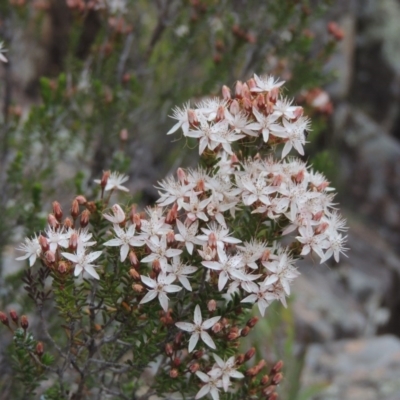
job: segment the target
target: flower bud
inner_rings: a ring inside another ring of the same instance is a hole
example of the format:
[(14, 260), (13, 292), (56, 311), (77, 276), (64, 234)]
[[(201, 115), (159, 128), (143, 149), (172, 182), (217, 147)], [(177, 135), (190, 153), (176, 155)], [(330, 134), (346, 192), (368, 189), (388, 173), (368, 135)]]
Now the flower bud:
[(268, 397), (268, 400), (277, 400), (278, 398), (278, 394), (275, 392), (271, 393)]
[(258, 372), (257, 373), (257, 369), (256, 367), (252, 367), (248, 369), (245, 373), (246, 376), (252, 377), (256, 376)]
[(72, 220), (68, 217), (66, 217), (63, 223), (63, 227), (67, 230), (73, 227), (74, 224), (73, 224)]
[(132, 288), (136, 293), (142, 293), (144, 289), (142, 285), (138, 284), (134, 284), (133, 283)]
[(253, 328), (257, 323), (259, 319), (256, 315), (255, 317), (253, 317), (248, 321), (246, 325), (251, 328)]
[(236, 327), (232, 327), (227, 336), (227, 339), (231, 341), (234, 340), (236, 340), (239, 336), (239, 329)]
[(173, 354), (173, 346), (169, 343), (168, 342), (165, 346), (165, 352), (168, 357), (171, 357)]
[(243, 98), (247, 98), (251, 99), (251, 94), (248, 86), (247, 83), (244, 83), (242, 87), (242, 96)]
[(266, 385), (269, 381), (269, 377), (268, 375), (264, 375), (261, 380), (261, 382), (260, 380), (261, 385)]
[(203, 357), (204, 353), (204, 351), (202, 350), (198, 350), (193, 353), (193, 358), (196, 359), (201, 359)]
[(230, 106), (230, 112), (234, 115), (238, 114), (240, 110), (240, 108), (239, 104), (237, 100), (233, 100)]
[(253, 105), (251, 100), (247, 98), (244, 98), (242, 101), (243, 108), (247, 111), (252, 111), (252, 109)]
[(38, 342), (36, 345), (36, 349), (35, 351), (39, 358), (43, 355), (44, 351), (44, 347), (42, 342)]
[(133, 223), (135, 224), (136, 230), (136, 231), (140, 231), (141, 229), (141, 219), (140, 214), (137, 213), (133, 215)]
[(5, 313), (0, 311), (0, 322), (5, 325), (8, 326), (9, 326), (9, 321), (7, 315)]
[(251, 329), (251, 328), (247, 326), (243, 328), (240, 333), (240, 336), (244, 337), (248, 335)]
[(178, 207), (177, 203), (174, 203), (171, 209), (168, 212), (165, 221), (168, 224), (174, 224), (177, 218), (178, 214)]
[(208, 301), (207, 307), (209, 312), (214, 312), (216, 310), (217, 306), (217, 304), (215, 300), (214, 299), (210, 299), (212, 300)]
[(86, 198), (84, 196), (80, 195), (78, 195), (75, 199), (78, 203), (80, 205), (85, 205), (87, 202)]
[(129, 271), (129, 275), (135, 280), (139, 281), (141, 280), (139, 272), (136, 269), (132, 268)]
[(49, 214), (47, 220), (48, 223), (50, 227), (55, 228), (59, 225), (59, 223), (53, 214)]
[(161, 272), (161, 265), (159, 260), (157, 259), (155, 259), (152, 263), (152, 268), (155, 273), (158, 274)]
[(242, 97), (243, 87), (243, 83), (241, 81), (237, 81), (235, 87), (235, 97), (241, 99)]
[(220, 322), (216, 322), (212, 328), (212, 331), (215, 333), (217, 333), (221, 331), (222, 330), (222, 326)]
[(57, 269), (60, 274), (65, 274), (69, 269), (67, 262), (63, 261), (60, 261), (58, 264), (58, 265)]
[(188, 369), (189, 369), (189, 370), (193, 375), (196, 372), (200, 369), (200, 365), (197, 363), (193, 363), (195, 364), (191, 364)]
[(270, 250), (265, 250), (262, 255), (261, 257), (261, 261), (264, 262), (268, 261), (270, 257)]
[(29, 324), (27, 316), (23, 315), (22, 314), (20, 321), (21, 326), (25, 331), (29, 326)]
[(40, 245), (43, 253), (47, 252), (49, 250), (49, 246), (47, 238), (41, 235), (40, 235), (38, 239)]
[(254, 79), (255, 78), (251, 78), (246, 82), (251, 92), (252, 88), (253, 89), (257, 87), (257, 85)]
[(275, 374), (280, 371), (283, 367), (284, 364), (282, 360), (279, 360), (273, 367), (271, 370), (271, 374)]
[(70, 212), (72, 217), (75, 220), (78, 216), (80, 212), (79, 205), (79, 203), (77, 199), (76, 198), (72, 201), (71, 210)]
[(215, 118), (216, 122), (217, 122), (221, 121), (225, 119), (225, 110), (224, 106), (220, 105), (217, 110), (216, 119)]
[(108, 182), (108, 180), (110, 176), (111, 173), (108, 169), (108, 171), (103, 171), (103, 174), (101, 179), (100, 184), (103, 189), (105, 188)]
[(166, 240), (168, 245), (170, 245), (174, 243), (175, 241), (175, 234), (173, 230), (169, 230), (166, 235)]
[(194, 110), (190, 109), (188, 111), (188, 120), (190, 125), (193, 126), (198, 126), (199, 124), (199, 123), (196, 112)]
[[(276, 388), (276, 386), (275, 385), (271, 385), (267, 387), (262, 390), (262, 391), (265, 396), (269, 396), (273, 393), (275, 392)], [(270, 400), (270, 397), (269, 398)]]
[(231, 92), (230, 88), (225, 85), (223, 85), (222, 90), (222, 96), (224, 100), (230, 100), (231, 98)]
[(83, 212), (81, 214), (80, 221), (80, 225), (82, 228), (86, 227), (89, 223), (90, 211), (86, 209), (87, 210), (83, 210)]
[(179, 374), (177, 369), (173, 368), (175, 369), (171, 369), (170, 372), (170, 374), (169, 374), (172, 379), (173, 377), (173, 379), (178, 377)]
[(259, 93), (256, 98), (257, 106), (261, 111), (264, 108), (265, 104), (265, 100), (264, 96), (260, 93)]
[(208, 246), (212, 248), (216, 248), (217, 246), (217, 240), (216, 236), (214, 232), (211, 232), (208, 237)]
[(181, 332), (177, 332), (179, 333), (175, 336), (174, 342), (177, 346), (181, 346), (180, 345), (182, 341), (183, 333)]
[(276, 373), (272, 378), (272, 382), (274, 385), (278, 385), (282, 380), (283, 378), (283, 374), (280, 372)]
[(256, 351), (254, 347), (250, 348), (245, 354), (245, 360), (247, 361), (251, 359), (255, 354)]
[(69, 248), (71, 251), (75, 251), (77, 249), (78, 243), (78, 238), (79, 238), (77, 233), (75, 232), (73, 232), (70, 237), (69, 242)]
[(62, 218), (63, 215), (60, 203), (56, 201), (55, 200), (52, 204), (53, 208), (53, 213), (56, 219), (60, 222)]
[(236, 363), (237, 365), (241, 365), (246, 361), (245, 359), (245, 355), (243, 354), (239, 354), (236, 358)]
[(14, 323), (18, 324), (18, 316), (15, 310), (13, 309), (9, 311), (10, 318), (11, 318)]
[(295, 110), (294, 112), (295, 118), (296, 119), (297, 119), (303, 115), (303, 107), (298, 106)]
[(135, 252), (136, 251), (131, 250), (128, 255), (129, 261), (132, 267), (137, 268), (139, 265), (139, 261), (137, 256)]
[(46, 264), (49, 265), (53, 265), (56, 260), (56, 258), (55, 253), (49, 250), (44, 255)]

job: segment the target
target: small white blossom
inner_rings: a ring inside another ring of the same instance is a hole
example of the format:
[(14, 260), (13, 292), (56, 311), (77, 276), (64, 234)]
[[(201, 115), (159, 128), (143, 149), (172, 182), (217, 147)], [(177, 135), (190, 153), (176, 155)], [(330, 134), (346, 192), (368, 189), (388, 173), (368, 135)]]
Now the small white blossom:
[(124, 262), (129, 252), (131, 246), (136, 247), (140, 247), (144, 245), (144, 241), (140, 240), (139, 236), (135, 236), (135, 225), (130, 225), (127, 230), (123, 229), (118, 225), (115, 224), (113, 228), (117, 236), (117, 238), (112, 239), (108, 241), (103, 244), (105, 246), (121, 246), (120, 251), (120, 256), (121, 262)]
[(25, 238), (25, 243), (20, 244), (20, 246), (16, 248), (18, 251), (25, 252), (26, 254), (15, 259), (20, 261), (22, 260), (29, 259), (29, 263), (30, 267), (32, 267), (36, 261), (37, 258), (40, 257), (42, 250), (38, 239), (36, 235), (31, 239), (27, 238)]
[(141, 279), (143, 283), (147, 286), (151, 288), (139, 303), (142, 304), (149, 302), (157, 297), (158, 297), (160, 304), (165, 312), (169, 311), (168, 310), (168, 298), (166, 293), (172, 293), (180, 291), (182, 288), (176, 285), (170, 285), (175, 280), (175, 276), (171, 275), (167, 275), (164, 273), (160, 273), (157, 278), (157, 280), (141, 275)]
[(91, 253), (86, 253), (84, 247), (78, 247), (75, 254), (65, 252), (61, 253), (63, 257), (71, 261), (75, 264), (74, 272), (74, 276), (77, 276), (84, 271), (96, 279), (100, 279), (100, 278), (95, 269), (96, 265), (93, 265), (92, 262), (101, 256), (102, 252), (98, 251)]
[(199, 399), (203, 397), (208, 394), (210, 394), (213, 400), (219, 400), (219, 390), (218, 388), (222, 387), (222, 380), (218, 378), (208, 375), (200, 371), (197, 371), (196, 374), (198, 377), (200, 379), (205, 383), (200, 390), (196, 395), (195, 400)]
[(225, 363), (217, 354), (212, 354), (218, 366), (212, 368), (212, 370), (208, 372), (208, 375), (215, 378), (222, 378), (223, 388), (225, 392), (227, 392), (230, 384), (230, 378), (234, 378), (241, 379), (245, 376), (240, 372), (236, 370), (235, 365), (235, 356), (230, 357)]
[(188, 349), (189, 353), (195, 348), (199, 338), (210, 347), (215, 350), (216, 348), (215, 344), (211, 337), (206, 331), (211, 328), (220, 320), (221, 316), (214, 317), (206, 320), (203, 323), (202, 316), (200, 306), (196, 305), (194, 312), (194, 323), (182, 322), (177, 322), (175, 325), (180, 329), (192, 333), (189, 343)]

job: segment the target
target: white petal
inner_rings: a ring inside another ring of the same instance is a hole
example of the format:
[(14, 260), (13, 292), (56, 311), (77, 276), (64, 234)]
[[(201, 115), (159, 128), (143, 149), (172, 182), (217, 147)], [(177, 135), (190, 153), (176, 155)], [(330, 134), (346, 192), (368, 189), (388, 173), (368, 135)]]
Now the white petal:
[(85, 269), (86, 272), (96, 279), (98, 279), (99, 280), (100, 278), (93, 266), (94, 265), (87, 264), (89, 265), (86, 265), (84, 269)]
[(180, 329), (189, 332), (193, 332), (195, 328), (195, 325), (191, 323), (183, 322), (178, 322), (174, 324)]
[(190, 340), (189, 341), (188, 351), (189, 353), (192, 352), (195, 347), (197, 343), (199, 338), (199, 334), (198, 332), (194, 332), (191, 336)]
[(203, 330), (204, 329), (208, 329), (214, 326), (221, 318), (221, 316), (218, 316), (214, 317), (204, 321), (202, 325)]
[(202, 321), (202, 317), (201, 310), (199, 306), (200, 305), (196, 305), (194, 312), (194, 323), (197, 325), (201, 325)]
[(140, 302), (139, 304), (143, 304), (151, 301), (155, 298), (156, 298), (158, 293), (154, 290), (150, 290), (143, 298)]
[(216, 346), (210, 335), (207, 332), (203, 331), (202, 331), (200, 335), (201, 335), (201, 340), (202, 338), (203, 342), (207, 344), (210, 348), (215, 349), (216, 349)]

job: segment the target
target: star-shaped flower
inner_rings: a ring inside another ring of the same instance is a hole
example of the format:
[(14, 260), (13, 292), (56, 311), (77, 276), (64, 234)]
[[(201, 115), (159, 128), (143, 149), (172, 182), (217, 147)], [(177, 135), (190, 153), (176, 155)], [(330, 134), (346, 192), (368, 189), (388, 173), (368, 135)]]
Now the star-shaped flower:
[(176, 279), (174, 275), (167, 275), (164, 273), (160, 273), (157, 278), (157, 280), (141, 275), (142, 282), (151, 288), (141, 301), (140, 304), (143, 304), (149, 302), (158, 296), (159, 301), (164, 311), (167, 312), (168, 310), (168, 298), (166, 293), (172, 293), (180, 291), (182, 288), (176, 285), (170, 285)]
[(210, 394), (211, 395), (213, 400), (219, 400), (219, 387), (222, 387), (222, 380), (218, 378), (208, 375), (203, 372), (197, 370), (196, 374), (198, 377), (200, 379), (205, 383), (200, 390), (196, 395), (195, 400), (199, 399), (203, 397), (208, 394)]
[(139, 237), (135, 236), (135, 225), (131, 225), (127, 230), (123, 229), (118, 225), (114, 224), (114, 231), (118, 237), (110, 240), (104, 243), (104, 246), (121, 246), (120, 251), (120, 256), (121, 262), (125, 261), (130, 249), (130, 246), (136, 247), (140, 247), (144, 245), (144, 241), (140, 240)]
[(16, 249), (18, 250), (26, 253), (26, 254), (15, 259), (21, 261), (22, 260), (29, 259), (29, 266), (33, 266), (38, 256), (39, 257), (40, 257), (42, 250), (37, 237), (31, 238), (33, 239), (25, 238), (25, 243), (20, 244), (20, 246)]
[(211, 348), (216, 349), (215, 344), (211, 337), (206, 331), (212, 327), (220, 320), (221, 316), (217, 316), (206, 320), (203, 323), (202, 316), (200, 306), (196, 305), (194, 312), (194, 323), (182, 322), (177, 322), (175, 325), (180, 329), (192, 333), (189, 343), (188, 349), (189, 353), (195, 348), (199, 338)]
[(71, 261), (75, 264), (74, 275), (77, 276), (84, 271), (86, 272), (96, 279), (101, 279), (95, 270), (96, 265), (90, 264), (95, 260), (101, 256), (102, 252), (98, 251), (91, 253), (85, 253), (85, 248), (79, 246), (75, 254), (65, 252), (61, 253), (63, 257)]
[(208, 372), (208, 375), (215, 378), (222, 378), (222, 382), (223, 386), (225, 392), (227, 392), (230, 384), (230, 378), (236, 378), (241, 379), (245, 376), (240, 372), (236, 370), (235, 365), (235, 356), (230, 357), (225, 363), (217, 354), (212, 354), (217, 364), (218, 365)]

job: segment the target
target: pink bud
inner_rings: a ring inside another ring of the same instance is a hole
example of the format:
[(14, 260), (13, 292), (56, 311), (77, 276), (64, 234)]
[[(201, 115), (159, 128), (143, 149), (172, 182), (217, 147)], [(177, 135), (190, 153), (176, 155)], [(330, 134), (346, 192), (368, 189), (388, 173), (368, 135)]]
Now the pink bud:
[(241, 97), (242, 99), (243, 87), (243, 83), (241, 81), (237, 81), (235, 87), (235, 97), (240, 99)]
[(187, 177), (185, 172), (182, 168), (178, 168), (177, 171), (177, 175), (180, 182), (182, 183), (186, 182)]
[(230, 88), (225, 85), (223, 85), (222, 90), (222, 96), (224, 100), (230, 100), (231, 98), (231, 92)]
[(238, 114), (240, 110), (240, 108), (239, 104), (237, 100), (233, 100), (230, 106), (230, 112), (234, 115)]
[(49, 214), (47, 220), (48, 223), (50, 227), (55, 228), (59, 225), (59, 223), (53, 214)]

